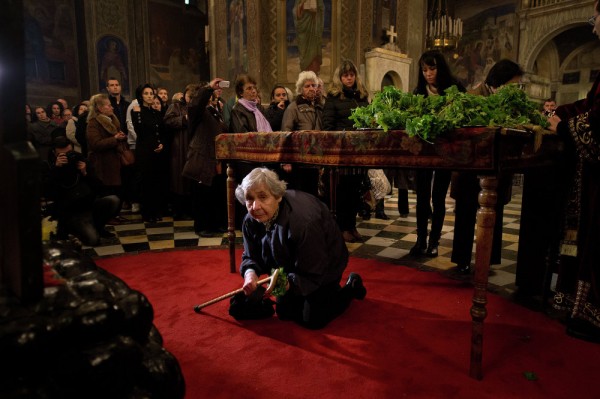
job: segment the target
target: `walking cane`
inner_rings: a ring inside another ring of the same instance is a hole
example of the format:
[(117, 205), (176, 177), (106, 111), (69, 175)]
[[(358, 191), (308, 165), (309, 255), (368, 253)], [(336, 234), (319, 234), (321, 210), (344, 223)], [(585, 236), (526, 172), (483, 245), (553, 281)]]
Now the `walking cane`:
[[(232, 297), (241, 292), (243, 292), (243, 288), (240, 288), (220, 296), (204, 303), (194, 306), (194, 311), (199, 314), (203, 308), (228, 298)], [(269, 295), (275, 287), (279, 273), (279, 269), (275, 269), (272, 275), (260, 280), (256, 283), (259, 285), (269, 282), (269, 284), (265, 292), (265, 296)]]

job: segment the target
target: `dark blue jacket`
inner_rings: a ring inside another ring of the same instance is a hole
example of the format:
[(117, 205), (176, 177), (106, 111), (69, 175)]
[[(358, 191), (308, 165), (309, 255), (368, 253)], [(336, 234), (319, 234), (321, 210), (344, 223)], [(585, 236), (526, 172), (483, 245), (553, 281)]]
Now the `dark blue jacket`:
[(280, 203), (278, 216), (268, 232), (263, 223), (257, 221), (247, 214), (242, 225), (244, 248), (240, 270), (242, 277), (247, 269), (254, 269), (258, 275), (271, 273), (272, 269), (283, 267), (288, 276), (293, 292), (306, 296), (322, 286), (334, 282), (339, 282), (348, 262), (348, 251), (340, 230), (329, 210), (322, 201), (311, 195), (300, 191), (288, 190)]

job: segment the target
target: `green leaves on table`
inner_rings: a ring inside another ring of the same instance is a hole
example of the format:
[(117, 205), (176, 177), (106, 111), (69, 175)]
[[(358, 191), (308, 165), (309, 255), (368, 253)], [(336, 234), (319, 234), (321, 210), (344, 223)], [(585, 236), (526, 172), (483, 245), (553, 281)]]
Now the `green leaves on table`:
[(404, 129), (411, 136), (418, 136), (427, 141), (431, 141), (450, 129), (472, 126), (498, 126), (514, 128), (527, 124), (539, 125), (546, 128), (549, 124), (534, 102), (529, 99), (524, 91), (514, 84), (502, 86), (495, 94), (487, 97), (460, 92), (456, 86), (449, 87), (443, 96), (424, 96), (401, 91), (393, 86), (388, 86), (376, 94), (370, 105), (353, 109), (350, 119), (354, 121), (354, 127), (370, 129), (380, 128), (385, 131)]

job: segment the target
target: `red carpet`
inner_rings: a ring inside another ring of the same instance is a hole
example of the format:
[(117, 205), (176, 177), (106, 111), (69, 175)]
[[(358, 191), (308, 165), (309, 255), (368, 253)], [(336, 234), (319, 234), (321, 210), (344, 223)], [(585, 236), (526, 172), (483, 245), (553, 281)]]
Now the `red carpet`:
[[(600, 346), (568, 337), (560, 323), (490, 294), (485, 329), (483, 360), (484, 379), (479, 382), (468, 377), (471, 324), (469, 312), (473, 288), (431, 272), (425, 272), (372, 260), (351, 258), (347, 271), (360, 272), (368, 291), (365, 301), (354, 301), (346, 313), (322, 330), (311, 331), (278, 319), (238, 322), (229, 316), (227, 300), (206, 308), (203, 314), (193, 313), (193, 306), (241, 287), (241, 276), (228, 272), (228, 252), (224, 250), (187, 251), (151, 253), (98, 260), (97, 264), (126, 281), (131, 287), (144, 293), (155, 308), (155, 324), (163, 336), (166, 348), (177, 357), (183, 370), (189, 399), (212, 398), (369, 398), (600, 398)], [(528, 371), (538, 378), (532, 381), (524, 377)]]

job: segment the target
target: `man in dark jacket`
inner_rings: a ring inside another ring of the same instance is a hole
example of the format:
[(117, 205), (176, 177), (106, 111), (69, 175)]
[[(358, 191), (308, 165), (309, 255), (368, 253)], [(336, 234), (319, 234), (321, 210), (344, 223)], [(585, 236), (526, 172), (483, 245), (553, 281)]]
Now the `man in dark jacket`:
[(121, 127), (127, 126), (126, 121), (127, 110), (130, 104), (122, 95), (122, 87), (120, 83), (116, 78), (110, 77), (107, 82), (107, 91), (109, 95), (109, 99), (113, 108), (113, 112), (118, 119)]
[(291, 319), (308, 328), (315, 329), (321, 328), (345, 311), (352, 299), (363, 299), (367, 293), (361, 278), (357, 273), (351, 273), (343, 288), (339, 284), (348, 261), (348, 253), (342, 234), (328, 208), (317, 198), (304, 192), (286, 189), (286, 183), (280, 180), (275, 172), (265, 168), (256, 168), (246, 176), (236, 190), (236, 198), (247, 206), (248, 212), (242, 227), (244, 246), (240, 271), (244, 278), (243, 291), (249, 296), (257, 289), (258, 275), (271, 273), (272, 269), (283, 268), (288, 278), (286, 293), (277, 299), (276, 311), (280, 319)]
[(85, 160), (81, 154), (74, 151), (72, 143), (64, 136), (58, 136), (53, 141), (53, 151), (47, 162), (47, 172), (45, 176), (45, 189), (47, 198), (53, 200), (53, 207), (52, 216), (58, 221), (58, 238), (66, 238), (66, 234), (72, 234), (81, 240), (83, 244), (90, 246), (98, 245), (101, 238), (109, 238), (115, 235), (105, 230), (105, 223), (118, 214), (120, 203), (119, 198), (113, 195), (101, 197), (97, 195), (100, 182), (87, 167)]

